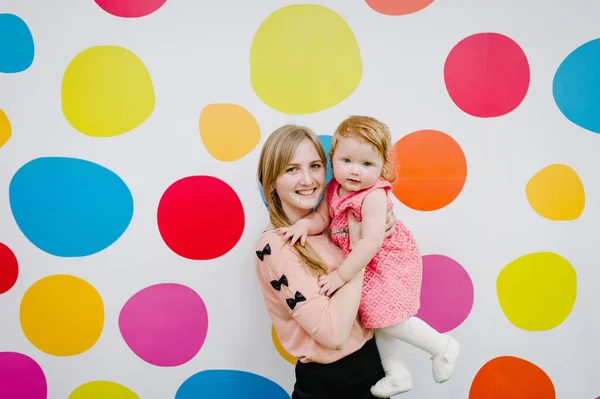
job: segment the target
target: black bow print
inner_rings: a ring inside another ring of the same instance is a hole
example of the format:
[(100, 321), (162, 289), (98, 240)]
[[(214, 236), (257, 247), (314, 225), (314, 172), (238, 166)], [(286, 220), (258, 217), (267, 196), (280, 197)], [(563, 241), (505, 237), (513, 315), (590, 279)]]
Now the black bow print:
[(284, 275), (283, 274), (279, 280), (274, 280), (270, 281), (271, 286), (275, 289), (279, 291), (281, 289), (281, 285), (289, 286), (288, 283), (287, 277)]
[(302, 302), (307, 300), (306, 299), (300, 292), (296, 291), (295, 296), (294, 298), (287, 298), (286, 301), (289, 307), (293, 310), (298, 302)]
[(271, 249), (269, 244), (267, 243), (263, 249), (262, 251), (256, 251), (256, 253), (258, 257), (261, 261), (264, 259), (264, 255), (270, 255), (271, 253)]

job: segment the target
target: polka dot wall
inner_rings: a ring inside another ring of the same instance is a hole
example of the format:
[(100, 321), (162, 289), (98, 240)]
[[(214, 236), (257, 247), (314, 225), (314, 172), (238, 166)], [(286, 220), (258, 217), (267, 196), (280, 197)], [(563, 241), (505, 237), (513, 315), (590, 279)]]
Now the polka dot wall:
[(177, 0), (70, 0), (26, 2), (9, 0), (0, 7), (0, 399), (291, 398), (296, 360), (283, 349), (264, 308), (253, 270), (254, 242), (268, 220), (263, 196), (254, 174), (261, 145), (274, 129), (288, 122), (312, 127), (328, 151), (334, 127), (349, 114), (368, 114), (384, 120), (392, 130), (397, 167), (393, 191), (396, 215), (415, 233), (423, 252), (424, 276), (420, 316), (441, 332), (451, 332), (463, 345), (456, 376), (443, 385), (433, 383), (428, 356), (406, 346), (406, 358), (415, 380), (406, 398), (523, 399), (600, 398), (597, 338), (600, 326), (596, 288), (600, 278), (596, 252), (600, 188), (600, 32), (597, 27), (600, 4), (578, 0), (567, 8), (542, 2), (451, 0), (323, 0), (315, 4), (263, 1), (198, 2)]

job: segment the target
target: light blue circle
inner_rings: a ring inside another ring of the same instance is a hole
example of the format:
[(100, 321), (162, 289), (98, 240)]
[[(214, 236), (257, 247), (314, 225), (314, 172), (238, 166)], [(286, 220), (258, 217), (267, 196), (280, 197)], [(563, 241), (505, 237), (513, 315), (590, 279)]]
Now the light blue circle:
[(573, 51), (565, 58), (556, 71), (553, 82), (553, 93), (554, 99), (559, 109), (568, 120), (585, 129), (595, 133), (600, 133), (600, 39), (595, 39), (584, 44)]
[(90, 255), (105, 249), (117, 240), (128, 227), (133, 215), (133, 198), (126, 184), (113, 172), (95, 163), (73, 158), (46, 157), (34, 159), (23, 166), (14, 174), (9, 186), (9, 197), (11, 209), (17, 225), (30, 242), (40, 249), (52, 255), (66, 257), (78, 257)]
[(326, 184), (328, 183), (332, 176), (330, 153), (331, 148), (332, 136), (330, 135), (319, 135), (318, 137), (322, 144), (324, 148), (325, 152), (327, 156), (327, 167)]
[(290, 397), (284, 389), (274, 382), (266, 378), (259, 375), (243, 371), (231, 370), (206, 370), (193, 375), (186, 380), (180, 387), (176, 393), (175, 399), (211, 399), (215, 398), (222, 399), (290, 399)]
[(32, 34), (27, 25), (21, 18), (13, 14), (0, 14), (0, 72), (5, 73), (14, 73), (21, 72), (29, 68), (33, 62), (34, 58), (34, 43)]

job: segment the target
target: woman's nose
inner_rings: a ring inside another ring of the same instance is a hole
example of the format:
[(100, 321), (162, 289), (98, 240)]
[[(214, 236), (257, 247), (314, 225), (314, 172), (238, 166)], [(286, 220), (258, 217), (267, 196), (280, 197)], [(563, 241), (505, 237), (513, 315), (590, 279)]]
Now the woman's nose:
[(302, 178), (301, 180), (303, 184), (310, 184), (312, 181), (312, 179), (309, 171), (307, 170), (303, 170), (302, 174)]

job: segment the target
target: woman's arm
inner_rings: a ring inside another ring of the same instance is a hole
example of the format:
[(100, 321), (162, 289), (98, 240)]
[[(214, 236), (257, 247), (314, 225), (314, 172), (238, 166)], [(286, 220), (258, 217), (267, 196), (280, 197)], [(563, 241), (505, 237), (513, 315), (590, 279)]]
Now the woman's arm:
[(307, 270), (305, 266), (300, 263), (297, 253), (275, 233), (265, 237), (272, 242), (262, 242), (262, 248), (268, 243), (270, 247), (270, 255), (263, 255), (263, 260), (257, 259), (256, 264), (257, 275), (262, 287), (267, 306), (277, 306), (276, 311), (288, 313), (314, 339), (323, 346), (330, 349), (342, 349), (356, 319), (361, 296), (363, 273), (359, 273), (355, 276), (331, 298), (319, 294), (319, 289), (317, 276)]
[(361, 297), (364, 274), (362, 270), (354, 276), (351, 280), (342, 287), (338, 289), (336, 293), (330, 299), (330, 305), (339, 315), (339, 329), (338, 344), (335, 349), (341, 349), (344, 345), (348, 337), (357, 315)]

